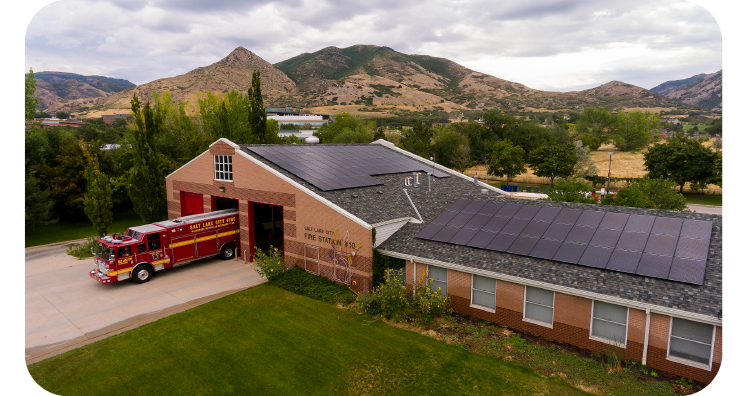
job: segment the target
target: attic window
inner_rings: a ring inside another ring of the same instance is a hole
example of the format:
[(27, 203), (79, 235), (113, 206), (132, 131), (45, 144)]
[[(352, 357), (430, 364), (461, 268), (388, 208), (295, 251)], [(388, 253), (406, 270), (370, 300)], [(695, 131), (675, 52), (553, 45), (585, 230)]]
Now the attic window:
[(228, 155), (214, 155), (215, 173), (215, 179), (223, 181), (233, 181), (232, 174), (232, 156)]

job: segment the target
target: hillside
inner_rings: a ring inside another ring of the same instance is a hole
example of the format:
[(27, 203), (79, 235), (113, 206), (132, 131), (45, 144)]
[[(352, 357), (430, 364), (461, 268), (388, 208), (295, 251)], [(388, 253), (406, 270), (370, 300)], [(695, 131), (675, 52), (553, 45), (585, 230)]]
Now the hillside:
[(201, 67), (179, 76), (156, 80), (100, 99), (81, 99), (51, 107), (75, 112), (80, 116), (95, 117), (101, 114), (128, 110), (131, 97), (135, 93), (143, 100), (150, 98), (153, 93), (168, 90), (176, 101), (196, 102), (196, 91), (226, 92), (233, 89), (245, 93), (251, 83), (251, 73), (258, 69), (262, 74), (262, 90), (266, 106), (305, 108), (332, 114), (344, 111), (373, 115), (385, 115), (411, 111), (432, 110), (456, 114), (465, 110), (484, 110), (493, 109), (510, 112), (525, 111), (578, 111), (590, 106), (608, 106), (614, 110), (634, 108), (659, 109), (693, 108), (639, 87), (619, 82), (611, 82), (590, 90), (566, 93), (542, 91), (466, 68), (450, 60), (426, 55), (406, 55), (387, 47), (367, 45), (355, 45), (347, 48), (327, 47), (313, 53), (305, 53), (272, 65), (243, 47), (238, 47), (223, 59), (209, 66)]
[(721, 111), (722, 107), (722, 69), (716, 72), (709, 74), (701, 74), (680, 80), (669, 81), (659, 85), (650, 90), (668, 98), (692, 105), (716, 111)]
[(84, 99), (92, 99), (106, 97), (110, 95), (135, 86), (136, 85), (126, 80), (100, 76), (91, 75), (87, 76), (71, 73), (48, 71), (35, 73), (36, 85), (36, 91), (34, 96), (39, 98), (38, 109), (46, 109), (54, 104), (68, 101)]

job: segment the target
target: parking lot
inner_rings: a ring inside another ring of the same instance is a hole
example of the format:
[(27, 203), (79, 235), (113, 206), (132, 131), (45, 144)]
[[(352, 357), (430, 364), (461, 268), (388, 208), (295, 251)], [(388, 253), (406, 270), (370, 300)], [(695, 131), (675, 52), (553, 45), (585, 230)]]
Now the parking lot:
[(64, 245), (25, 249), (25, 342), (27, 363), (31, 363), (98, 340), (213, 300), (234, 292), (267, 282), (256, 273), (253, 265), (246, 265), (241, 261), (213, 259), (199, 260), (183, 267), (159, 271), (154, 279), (141, 285), (126, 281), (103, 285), (90, 278), (88, 274), (93, 267), (93, 258), (81, 260), (66, 255)]

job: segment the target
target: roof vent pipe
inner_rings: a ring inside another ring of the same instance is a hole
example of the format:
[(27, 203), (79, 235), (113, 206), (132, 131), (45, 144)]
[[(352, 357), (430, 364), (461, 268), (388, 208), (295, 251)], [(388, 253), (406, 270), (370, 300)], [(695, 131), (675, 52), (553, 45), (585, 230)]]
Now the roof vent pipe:
[(477, 187), (478, 183), (478, 177), (477, 173), (475, 173), (474, 179), (474, 183)]
[(305, 138), (305, 143), (308, 144), (318, 144), (319, 142), (319, 138), (314, 136), (313, 136)]

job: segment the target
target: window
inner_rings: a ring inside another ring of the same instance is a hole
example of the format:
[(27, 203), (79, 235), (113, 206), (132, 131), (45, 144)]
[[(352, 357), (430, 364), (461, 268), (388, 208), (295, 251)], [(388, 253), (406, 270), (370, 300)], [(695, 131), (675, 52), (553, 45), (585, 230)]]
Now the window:
[(668, 356), (687, 360), (693, 362), (710, 366), (712, 353), (713, 340), (715, 332), (715, 326), (691, 321), (678, 318), (672, 318), (671, 320)]
[(599, 340), (606, 341), (617, 344), (624, 347), (626, 343), (628, 312), (628, 308), (623, 306), (606, 303), (598, 301), (593, 301), (592, 310), (592, 319), (590, 336)]
[(141, 243), (139, 244), (138, 245), (138, 253), (142, 253), (146, 252), (146, 245), (145, 243)]
[(443, 295), (445, 295), (447, 290), (447, 269), (445, 268), (428, 265), (427, 267), (429, 283), (430, 288), (434, 291), (439, 291)]
[(524, 319), (527, 319), (552, 326), (553, 322), (554, 304), (554, 292), (547, 290), (529, 286), (525, 286), (525, 293)]
[(472, 279), (472, 297), (471, 304), (477, 305), (488, 308), (495, 310), (496, 306), (496, 283), (495, 279), (476, 275), (473, 274)]
[(215, 161), (215, 179), (217, 180), (232, 181), (232, 157), (229, 155), (214, 155)]
[(160, 249), (161, 247), (159, 234), (152, 234), (147, 236), (148, 246), (148, 251)]

